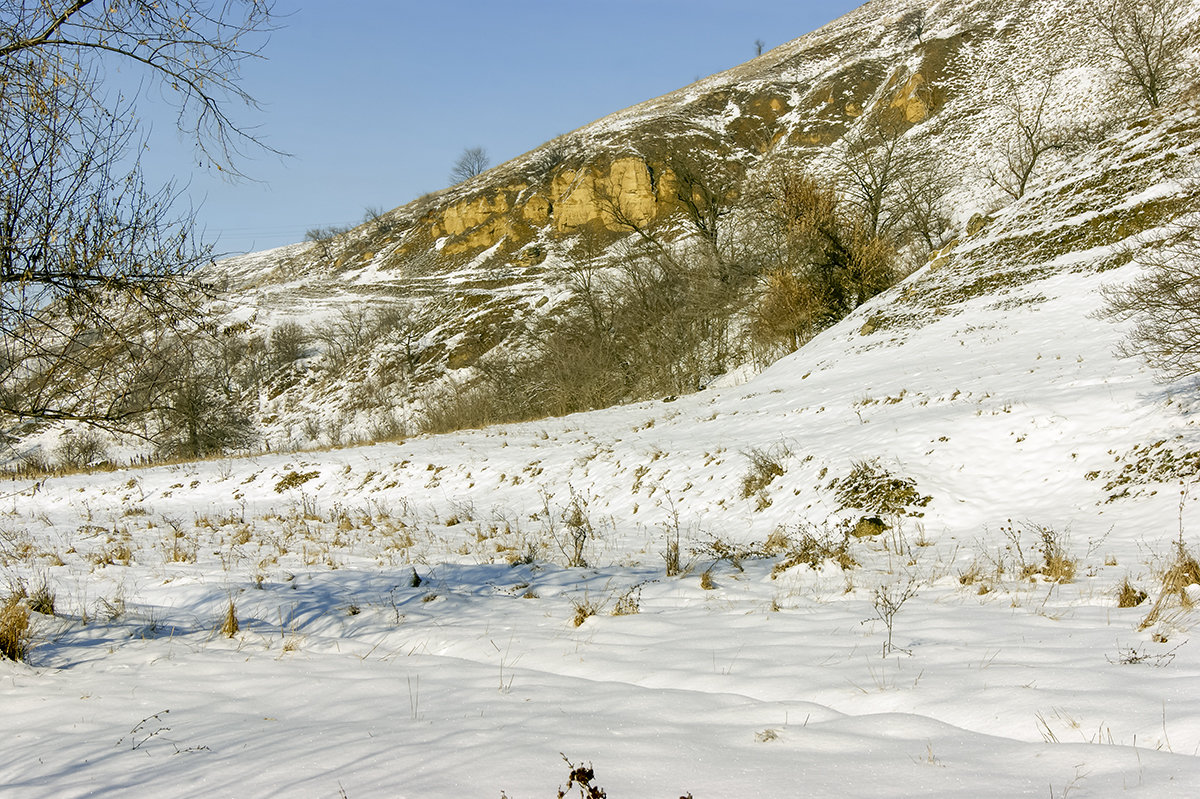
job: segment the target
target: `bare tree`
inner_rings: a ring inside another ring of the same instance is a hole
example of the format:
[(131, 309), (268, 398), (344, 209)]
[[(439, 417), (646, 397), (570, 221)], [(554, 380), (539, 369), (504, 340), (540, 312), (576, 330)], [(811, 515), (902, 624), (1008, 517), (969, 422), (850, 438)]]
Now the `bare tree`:
[(276, 369), (293, 363), (305, 355), (306, 348), (310, 341), (310, 336), (305, 327), (294, 321), (288, 320), (277, 325), (270, 331), (269, 342), (270, 357)]
[(899, 190), (902, 180), (912, 179), (918, 159), (903, 139), (903, 131), (900, 126), (877, 119), (865, 124), (863, 130), (850, 141), (840, 160), (841, 180), (848, 203), (856, 210), (867, 233), (872, 236), (890, 236), (901, 221), (903, 213), (903, 199)]
[(480, 174), (488, 169), (490, 165), (490, 159), (485, 148), (481, 147), (466, 147), (455, 163), (450, 173), (450, 183), (455, 184), (463, 182)]
[(664, 172), (661, 181), (673, 180), (675, 204), (723, 279), (733, 279), (740, 269), (741, 253), (733, 222), (738, 205), (743, 199), (743, 184), (746, 168), (736, 157), (736, 150), (731, 143), (699, 138), (690, 144), (678, 143), (652, 150), (648, 159)]
[(230, 104), (252, 101), (240, 86), (240, 65), (258, 54), (255, 44), (271, 26), (271, 3), (251, 0), (214, 4), (198, 0), (130, 0), (113, 4), (89, 0), (41, 0), (6, 4), (0, 10), (0, 256), (0, 413), (10, 418), (68, 419), (120, 427), (162, 397), (161, 387), (146, 382), (173, 378), (169, 370), (157, 373), (147, 357), (171, 330), (193, 329), (202, 287), (190, 274), (210, 259), (210, 250), (193, 235), (191, 211), (176, 211), (174, 188), (147, 189), (137, 163), (141, 140), (135, 112), (138, 96), (106, 91), (104, 80), (114, 66), (140, 73), (146, 90), (157, 87), (179, 108), (178, 125), (193, 137), (202, 160), (235, 175), (237, 155), (260, 144), (231, 118)]
[(1176, 90), (1183, 74), (1187, 53), (1200, 36), (1194, 19), (1186, 20), (1195, 5), (1187, 0), (1097, 0), (1087, 5), (1089, 13), (1099, 29), (1107, 46), (1108, 55), (1115, 67), (1114, 72), (1123, 85), (1135, 91), (1152, 108), (1159, 108)]
[(756, 39), (754, 45), (755, 45), (756, 57), (761, 56), (764, 50), (765, 46), (765, 42), (760, 39)]
[(1106, 314), (1120, 321), (1134, 320), (1134, 324), (1118, 351), (1123, 356), (1142, 357), (1168, 381), (1200, 375), (1200, 227), (1179, 227), (1174, 244), (1147, 260), (1147, 272), (1130, 284), (1105, 290)]
[(1049, 116), (1053, 106), (1050, 101), (1054, 89), (1055, 75), (1051, 75), (1033, 84), (1031, 93), (1011, 81), (1001, 107), (1006, 118), (1002, 138), (999, 166), (989, 166), (984, 169), (987, 180), (1014, 200), (1022, 197), (1039, 164), (1050, 151), (1064, 147), (1072, 136), (1064, 129), (1052, 123)]
[(939, 163), (928, 159), (920, 159), (914, 169), (900, 178), (898, 191), (903, 224), (907, 235), (913, 237), (930, 251), (941, 248), (948, 242), (951, 220), (944, 200), (952, 185), (952, 180)]

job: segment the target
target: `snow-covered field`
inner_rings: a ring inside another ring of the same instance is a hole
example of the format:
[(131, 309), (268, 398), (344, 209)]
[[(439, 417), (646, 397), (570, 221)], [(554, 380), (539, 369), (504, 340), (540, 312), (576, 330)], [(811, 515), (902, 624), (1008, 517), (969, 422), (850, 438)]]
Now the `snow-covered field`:
[[(590, 763), (609, 796), (1192, 796), (1200, 782), (1200, 642), (1191, 641), (1195, 617), (1178, 595), (1143, 629), (1179, 535), (1195, 553), (1200, 519), (1194, 495), (1175, 481), (1114, 483), (1132, 449), (1167, 441), (1149, 454), (1197, 448), (1190, 390), (1167, 391), (1139, 363), (1110, 355), (1121, 329), (1092, 315), (1100, 285), (1132, 276), (1131, 268), (1059, 274), (996, 297), (980, 297), (904, 334), (860, 335), (872, 304), (742, 387), (568, 418), (363, 448), (265, 456), (5, 484), (0, 541), (5, 580), (54, 592), (56, 616), (35, 615), (29, 662), (0, 661), (0, 701), (7, 738), (0, 754), (0, 794), (8, 796), (554, 796), (573, 763)], [(862, 461), (916, 488), (879, 536), (848, 539), (852, 565), (788, 563), (804, 540), (832, 545), (865, 513), (833, 485)], [(1043, 572), (1049, 539), (1076, 565), (1070, 580), (1057, 583)], [(754, 455), (784, 472), (744, 498)], [(1139, 607), (1119, 608), (1115, 592), (1125, 579), (1150, 595)], [(685, 571), (668, 576), (664, 556), (677, 535)], [(567, 568), (572, 533), (582, 531), (584, 567)], [(239, 629), (221, 632), (232, 602)]]

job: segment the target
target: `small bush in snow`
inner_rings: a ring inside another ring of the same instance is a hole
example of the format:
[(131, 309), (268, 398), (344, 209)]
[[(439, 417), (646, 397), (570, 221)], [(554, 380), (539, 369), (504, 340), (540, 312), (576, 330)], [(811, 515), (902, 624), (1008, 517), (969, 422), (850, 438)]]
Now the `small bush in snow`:
[[(1069, 540), (1066, 535), (1046, 526), (1028, 522), (1015, 525), (1008, 519), (1008, 524), (1001, 526), (1001, 532), (1007, 540), (1006, 550), (1013, 559), (1016, 572), (1021, 579), (1028, 579), (1040, 575), (1050, 582), (1067, 583), (1073, 579), (1077, 566), (1075, 558), (1069, 553)], [(1033, 537), (1032, 551), (1037, 553), (1041, 558), (1031, 558), (1026, 555), (1023, 544), (1026, 534)]]
[(96, 431), (88, 429), (81, 431), (71, 431), (65, 435), (55, 450), (56, 459), (60, 469), (68, 470), (85, 469), (103, 461), (107, 456), (107, 448), (101, 437)]
[(227, 638), (232, 638), (239, 632), (239, 624), (236, 613), (236, 609), (233, 600), (229, 599), (228, 606), (220, 630), (221, 634)]
[(782, 464), (788, 453), (785, 447), (773, 447), (768, 449), (752, 448), (743, 453), (749, 462), (749, 469), (741, 480), (741, 498), (749, 498), (758, 495), (757, 510), (761, 510), (770, 505), (771, 501), (766, 492), (767, 487), (778, 477), (782, 476), (786, 470)]
[(564, 799), (573, 788), (577, 788), (580, 799), (604, 799), (607, 795), (602, 787), (592, 784), (596, 778), (591, 763), (586, 766), (573, 764), (565, 755), (560, 753), (563, 759), (567, 763), (569, 770), (568, 779), (565, 788), (559, 787), (557, 794), (558, 799)]
[(856, 461), (847, 475), (833, 480), (828, 484), (828, 489), (833, 490), (842, 510), (857, 509), (883, 516), (897, 516), (901, 515), (920, 516), (924, 514), (914, 509), (928, 505), (932, 497), (920, 493), (913, 479), (895, 476), (882, 466), (877, 459)]
[(783, 558), (775, 567), (772, 572), (773, 579), (780, 573), (798, 565), (805, 565), (814, 570), (829, 560), (844, 570), (852, 568), (859, 565), (850, 552), (851, 537), (849, 531), (844, 528), (837, 532), (809, 527), (800, 529), (788, 537), (788, 545)]
[(601, 602), (591, 598), (586, 594), (581, 598), (577, 597), (570, 600), (573, 610), (572, 625), (579, 628), (588, 618), (595, 615), (601, 611), (603, 606)]
[(47, 579), (43, 576), (41, 581), (28, 598), (28, 608), (32, 611), (44, 615), (51, 616), (55, 615), (56, 595), (49, 586)]

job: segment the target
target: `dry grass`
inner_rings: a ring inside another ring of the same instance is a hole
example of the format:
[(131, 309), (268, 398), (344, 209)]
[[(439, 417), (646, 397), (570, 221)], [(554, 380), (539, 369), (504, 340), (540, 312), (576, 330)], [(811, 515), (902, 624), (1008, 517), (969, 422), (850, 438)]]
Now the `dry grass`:
[(237, 618), (235, 604), (230, 598), (224, 620), (220, 629), (221, 634), (228, 638), (232, 638), (239, 632), (239, 623)]
[(592, 599), (585, 594), (582, 598), (575, 598), (571, 599), (571, 604), (574, 612), (572, 620), (573, 626), (578, 627), (582, 625), (587, 619), (599, 613), (602, 609), (602, 603)]
[(769, 449), (752, 448), (742, 454), (749, 460), (749, 470), (741, 478), (740, 494), (742, 498), (758, 497), (757, 510), (761, 510), (770, 505), (771, 501), (765, 490), (778, 477), (782, 476), (786, 471), (782, 463), (789, 453), (784, 447), (774, 447)]
[(639, 583), (626, 591), (618, 598), (612, 612), (613, 616), (633, 615), (640, 612), (640, 604), (642, 585)]
[(670, 577), (678, 575), (682, 573), (683, 569), (680, 556), (680, 546), (678, 538), (668, 538), (665, 551), (661, 553), (665, 563), (666, 576)]
[(26, 605), (23, 591), (13, 591), (4, 601), (0, 609), (0, 656), (16, 661), (23, 661), (27, 658), (30, 648), (31, 633), (29, 625), (29, 611)]
[[(793, 533), (786, 535), (786, 548), (783, 559), (772, 569), (772, 579), (781, 573), (798, 565), (805, 565), (814, 570), (819, 569), (821, 565), (827, 561), (831, 561), (844, 571), (859, 565), (850, 552), (851, 535), (846, 529), (835, 532), (828, 530), (821, 530), (813, 526), (802, 526)], [(768, 545), (772, 544), (774, 535), (768, 541)]]
[(28, 608), (30, 611), (49, 616), (55, 615), (56, 594), (50, 589), (47, 579), (43, 577), (28, 599)]
[(1147, 592), (1139, 589), (1132, 585), (1127, 577), (1118, 589), (1117, 594), (1118, 607), (1123, 608), (1129, 608), (1138, 606), (1148, 598)]
[(924, 515), (917, 508), (925, 507), (932, 500), (931, 496), (920, 494), (913, 479), (894, 475), (881, 465), (878, 459), (855, 461), (846, 477), (832, 479), (826, 488), (834, 492), (841, 510), (856, 509), (879, 516)]
[[(1006, 549), (1015, 562), (1017, 572), (1021, 579), (1030, 579), (1039, 574), (1050, 582), (1067, 583), (1074, 578), (1078, 564), (1069, 551), (1069, 540), (1066, 535), (1046, 526), (1028, 522), (1016, 526), (1010, 519), (1000, 530), (1008, 541)], [(1040, 560), (1027, 558), (1023, 548), (1025, 534), (1031, 534), (1034, 539), (1033, 549), (1041, 556)]]
[(965, 570), (959, 573), (958, 578), (960, 585), (967, 586), (976, 586), (976, 593), (979, 595), (984, 595), (989, 593), (993, 590), (992, 579), (985, 571), (982, 565), (976, 560)]
[(1138, 629), (1145, 629), (1161, 620), (1163, 612), (1176, 604), (1183, 610), (1190, 610), (1194, 604), (1187, 590), (1192, 584), (1200, 584), (1200, 565), (1181, 539), (1174, 541), (1175, 552), (1174, 557), (1161, 576), (1161, 590), (1153, 607), (1140, 624)]

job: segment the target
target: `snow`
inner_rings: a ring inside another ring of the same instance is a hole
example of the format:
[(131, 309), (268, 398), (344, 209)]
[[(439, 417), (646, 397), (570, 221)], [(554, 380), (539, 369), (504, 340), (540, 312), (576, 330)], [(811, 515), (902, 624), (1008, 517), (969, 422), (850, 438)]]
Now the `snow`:
[[(1012, 263), (1009, 244), (1064, 239), (1106, 212), (1138, 209), (1189, 190), (1160, 162), (1197, 160), (1193, 141), (1162, 148), (1169, 119), (1115, 149), (1141, 172), (1111, 162), (1113, 147), (1079, 157), (954, 250), (758, 375), (729, 375), (696, 395), (535, 422), (354, 448), (288, 452), (6, 483), (0, 487), (0, 573), (10, 587), (47, 585), (56, 595), (56, 615), (33, 614), (33, 648), (26, 662), (0, 661), (0, 703), (7, 736), (0, 758), (0, 797), (321, 796), (374, 797), (553, 796), (573, 763), (591, 763), (608, 796), (1192, 796), (1200, 782), (1200, 644), (1190, 640), (1197, 613), (1179, 603), (1144, 625), (1177, 540), (1200, 553), (1195, 475), (1155, 471), (1122, 486), (1126, 467), (1148, 450), (1200, 450), (1194, 386), (1162, 386), (1144, 364), (1112, 355), (1125, 330), (1099, 314), (1101, 288), (1138, 275), (1137, 262), (1100, 272), (1117, 248), (1104, 242)], [(911, 481), (930, 502), (886, 517), (883, 535), (849, 541), (854, 566), (791, 564), (769, 539), (832, 536), (870, 511), (843, 505), (833, 484), (864, 462)], [(1019, 572), (1021, 558), (1038, 565), (1040, 534), (1048, 531), (1076, 563), (1069, 582)], [(760, 492), (742, 496), (752, 456), (766, 454), (785, 470)], [(571, 508), (590, 523), (582, 567), (568, 567)], [(1126, 580), (1151, 595), (1139, 607), (1118, 608), (1116, 590)], [(966, 291), (977, 280), (1019, 270), (1019, 278), (982, 294)], [(247, 255), (236, 275), (251, 281), (272, 259)], [(685, 571), (667, 574), (665, 552), (678, 539)], [(850, 19), (812, 36), (830, 43), (854, 30)], [(899, 13), (911, 4), (876, 2), (857, 14)], [(863, 324), (878, 313), (901, 320), (867, 335)], [(232, 602), (239, 628), (231, 637), (220, 631)], [(631, 125), (653, 102), (605, 124)], [(352, 276), (365, 283), (385, 277), (373, 266)], [(1136, 240), (1158, 242), (1166, 232), (1151, 227)]]
[[(988, 295), (891, 339), (858, 332), (872, 304), (744, 385), (562, 419), (351, 449), (273, 455), (10, 483), (2, 522), (6, 579), (33, 587), (44, 578), (57, 594), (57, 617), (35, 617), (35, 646), (28, 663), (0, 662), (0, 695), (9, 736), (0, 759), (0, 780), (12, 796), (305, 795), (367, 797), (548, 796), (567, 779), (563, 757), (591, 764), (609, 796), (745, 796), (807, 793), (838, 796), (1191, 795), (1200, 777), (1200, 645), (1190, 642), (1191, 611), (1139, 631), (1149, 606), (1116, 608), (1115, 589), (1126, 578), (1156, 596), (1156, 577), (1180, 528), (1194, 549), (1197, 504), (1169, 483), (1111, 503), (1089, 471), (1111, 469), (1115, 455), (1154, 440), (1197, 437), (1186, 399), (1172, 402), (1143, 365), (1111, 356), (1122, 329), (1094, 315), (1098, 285), (1134, 274), (1132, 265), (1116, 273), (1060, 272), (1014, 294), (1045, 299), (1001, 307)], [(764, 542), (775, 529), (828, 528), (855, 511), (840, 511), (827, 482), (872, 457), (934, 499), (878, 538), (853, 542), (854, 568), (795, 566), (773, 575), (782, 557), (713, 560), (712, 541)], [(1038, 524), (1061, 533), (1079, 569), (1070, 583), (995, 574), (985, 595), (959, 576), (1011, 556), (1002, 527)], [(568, 568), (546, 520), (549, 507), (560, 539), (573, 495), (582, 499), (597, 535), (585, 547), (588, 568)], [(738, 490), (752, 449), (772, 452), (786, 467), (761, 511)], [(911, 585), (917, 590), (894, 615), (892, 652), (876, 596)], [(668, 577), (662, 555), (675, 531), (691, 571)], [(122, 542), (133, 552), (128, 566), (95, 557)], [(241, 627), (231, 639), (218, 632), (231, 600)], [(577, 628), (572, 622), (581, 603), (597, 607)], [(639, 612), (613, 615), (623, 598)]]

